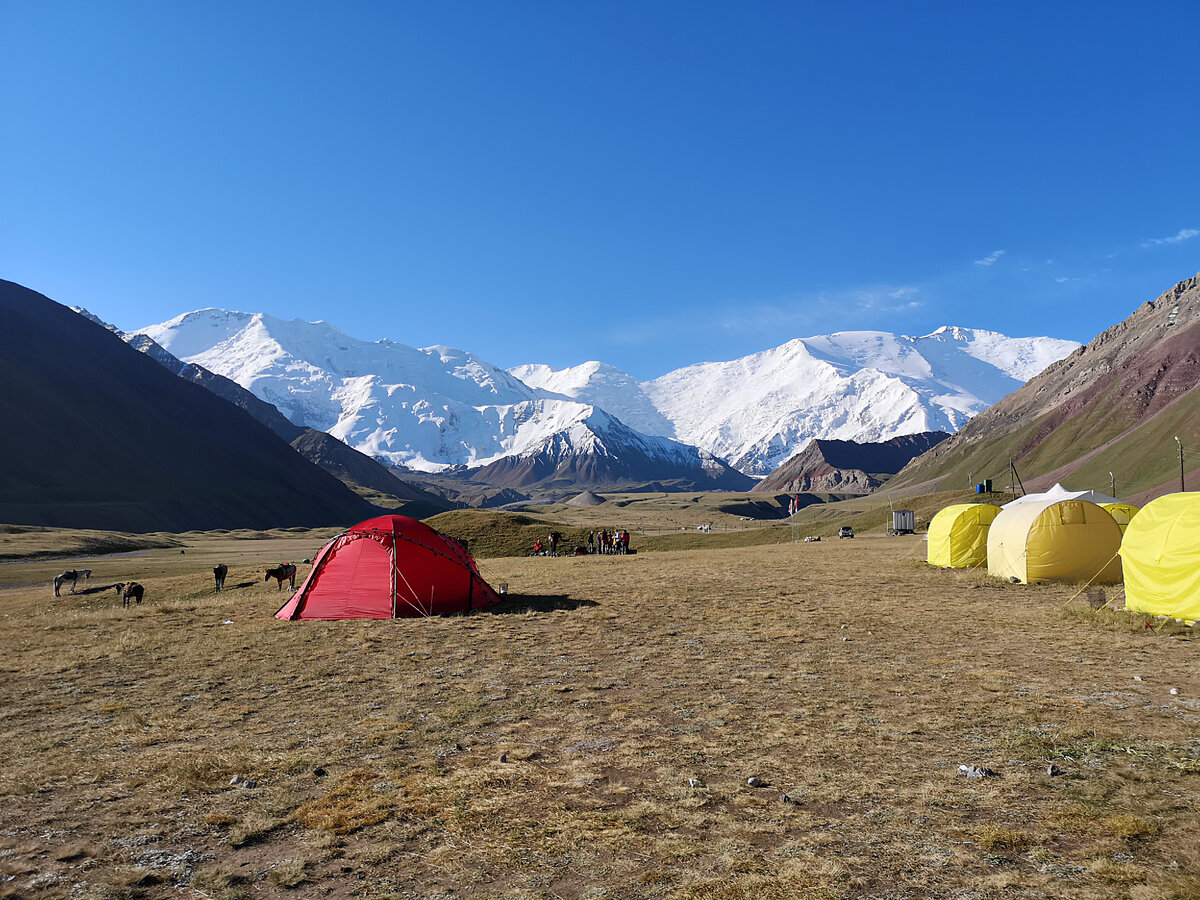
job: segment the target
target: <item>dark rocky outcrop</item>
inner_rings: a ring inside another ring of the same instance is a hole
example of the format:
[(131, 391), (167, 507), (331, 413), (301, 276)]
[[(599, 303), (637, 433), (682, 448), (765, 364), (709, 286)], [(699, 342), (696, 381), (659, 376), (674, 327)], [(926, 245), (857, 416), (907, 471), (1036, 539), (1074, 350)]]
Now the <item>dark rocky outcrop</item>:
[(851, 441), (818, 439), (811, 441), (805, 449), (787, 461), (753, 489), (757, 492), (776, 493), (828, 492), (865, 494), (872, 492), (916, 457), (950, 437), (945, 432), (924, 432), (898, 437), (881, 443), (859, 443)]

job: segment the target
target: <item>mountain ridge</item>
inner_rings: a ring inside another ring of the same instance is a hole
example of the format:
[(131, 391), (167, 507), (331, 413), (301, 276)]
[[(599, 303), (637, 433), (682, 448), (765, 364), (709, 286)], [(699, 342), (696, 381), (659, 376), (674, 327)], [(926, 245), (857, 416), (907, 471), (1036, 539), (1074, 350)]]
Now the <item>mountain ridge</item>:
[(9, 281), (0, 281), (0, 382), (0, 417), (21, 425), (8, 430), (0, 454), (6, 477), (0, 489), (0, 522), (139, 532), (350, 524), (377, 511), (332, 476), (302, 458), (286, 442), (245, 412), (200, 386), (181, 379), (104, 328), (39, 293)]
[(363, 342), (345, 335), (326, 323), (307, 323), (209, 308), (141, 329), (169, 351), (232, 379), (280, 409), (291, 421), (327, 431), (368, 455), (414, 471), (439, 472), (465, 467), (505, 482), (526, 481), (536, 470), (553, 479), (560, 465), (547, 465), (546, 448), (572, 434), (580, 457), (576, 472), (604, 470), (583, 458), (602, 442), (577, 430), (591, 408), (640, 435), (639, 442), (658, 463), (677, 458), (679, 443), (697, 448), (695, 478), (707, 483), (704, 459), (730, 460), (744, 475), (764, 476), (815, 437), (872, 442), (930, 430), (956, 430), (971, 416), (1021, 384), (1019, 377), (1078, 345), (1052, 338), (1011, 338), (992, 332), (947, 326), (918, 339), (881, 332), (852, 332), (798, 339), (740, 360), (697, 364), (642, 383), (614, 367), (595, 361), (561, 371), (533, 364), (504, 371), (467, 352), (438, 345), (420, 350), (392, 341)]
[(1200, 275), (1178, 283), (1103, 332), (973, 420), (949, 440), (916, 459), (888, 486), (917, 492), (989, 477), (1008, 483), (1011, 459), (1025, 488), (1033, 491), (1070, 478), (1072, 487), (1108, 490), (1114, 482), (1122, 486), (1121, 495), (1142, 501), (1178, 486), (1179, 459), (1174, 438), (1181, 435), (1181, 445), (1195, 447), (1200, 439), (1200, 390)]

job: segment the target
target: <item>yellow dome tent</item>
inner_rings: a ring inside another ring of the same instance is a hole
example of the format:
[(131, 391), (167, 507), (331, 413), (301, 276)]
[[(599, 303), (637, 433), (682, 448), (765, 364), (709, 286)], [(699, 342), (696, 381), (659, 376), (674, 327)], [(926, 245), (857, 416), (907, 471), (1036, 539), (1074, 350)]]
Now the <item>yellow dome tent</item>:
[(1114, 503), (1103, 503), (1099, 505), (1113, 516), (1122, 532), (1124, 534), (1129, 523), (1135, 514), (1139, 512), (1141, 508), (1132, 504), (1121, 502)]
[(990, 575), (1026, 583), (1049, 580), (1112, 583), (1121, 581), (1121, 561), (1117, 554), (1121, 541), (1121, 531), (1114, 518), (1097, 504), (1084, 500), (1029, 500), (1022, 498), (1024, 502), (1007, 504), (989, 527), (987, 546), (988, 571)]
[(966, 567), (987, 565), (987, 537), (990, 524), (1001, 512), (1000, 507), (990, 504), (969, 504), (953, 504), (938, 512), (930, 522), (928, 532), (927, 562), (931, 565), (942, 567)]
[(1154, 615), (1165, 615), (1190, 621), (1200, 618), (1200, 492), (1167, 494), (1148, 503), (1128, 525), (1120, 551), (1124, 566), (1126, 603), (1129, 609)]

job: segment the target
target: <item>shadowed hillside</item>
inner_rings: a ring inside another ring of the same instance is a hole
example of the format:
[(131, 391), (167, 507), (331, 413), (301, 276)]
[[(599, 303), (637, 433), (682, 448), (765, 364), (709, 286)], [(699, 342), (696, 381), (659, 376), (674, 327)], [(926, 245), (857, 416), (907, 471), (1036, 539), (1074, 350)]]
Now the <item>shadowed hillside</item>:
[(0, 522), (107, 529), (133, 532), (296, 525), (349, 524), (370, 516), (375, 510), (331, 475), (314, 466), (251, 416), (201, 387), (178, 378), (104, 328), (37, 293), (10, 282), (0, 280), (0, 416), (7, 426), (0, 457), (5, 476), (0, 492)]

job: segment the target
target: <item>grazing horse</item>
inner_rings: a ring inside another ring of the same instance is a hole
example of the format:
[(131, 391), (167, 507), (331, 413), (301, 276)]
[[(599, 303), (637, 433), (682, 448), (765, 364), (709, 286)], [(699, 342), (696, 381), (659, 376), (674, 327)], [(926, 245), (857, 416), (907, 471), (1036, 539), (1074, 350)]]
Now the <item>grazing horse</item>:
[(268, 581), (272, 578), (278, 579), (278, 590), (282, 590), (282, 585), (285, 580), (288, 581), (291, 589), (295, 587), (294, 583), (296, 574), (296, 569), (295, 565), (288, 563), (283, 563), (276, 567), (267, 570), (264, 581)]
[(80, 569), (78, 570), (69, 570), (61, 573), (54, 578), (54, 596), (60, 596), (60, 587), (69, 580), (71, 583), (71, 593), (75, 593), (78, 580), (83, 580), (86, 582), (93, 570), (87, 569)]
[(140, 605), (144, 595), (144, 587), (138, 583), (132, 582), (119, 583), (114, 586), (117, 593), (121, 594), (124, 608), (129, 606), (131, 599)]
[(215, 580), (216, 592), (220, 592), (222, 590), (228, 571), (228, 567), (224, 563), (213, 568), (213, 572)]

